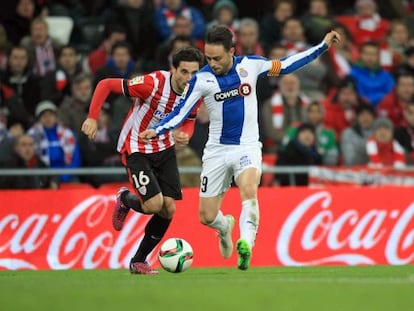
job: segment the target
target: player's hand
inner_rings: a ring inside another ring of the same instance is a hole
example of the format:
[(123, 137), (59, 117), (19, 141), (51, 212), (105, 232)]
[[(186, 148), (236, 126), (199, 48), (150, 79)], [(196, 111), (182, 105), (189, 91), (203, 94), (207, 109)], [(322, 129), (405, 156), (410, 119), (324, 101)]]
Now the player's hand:
[(97, 120), (91, 118), (87, 118), (83, 123), (81, 129), (84, 134), (88, 136), (89, 139), (94, 139), (95, 136), (97, 132)]
[(146, 129), (148, 130), (145, 130), (139, 134), (139, 138), (143, 140), (144, 143), (149, 143), (151, 139), (155, 137), (156, 135), (156, 134), (155, 130), (151, 129)]
[(339, 43), (341, 40), (339, 33), (335, 31), (330, 31), (330, 32), (326, 34), (323, 40), (328, 46), (329, 47), (334, 44)]
[(175, 130), (174, 132), (173, 130), (173, 136), (176, 146), (180, 148), (181, 147), (183, 147), (189, 143), (189, 140), (190, 138), (188, 134), (184, 132), (179, 130)]

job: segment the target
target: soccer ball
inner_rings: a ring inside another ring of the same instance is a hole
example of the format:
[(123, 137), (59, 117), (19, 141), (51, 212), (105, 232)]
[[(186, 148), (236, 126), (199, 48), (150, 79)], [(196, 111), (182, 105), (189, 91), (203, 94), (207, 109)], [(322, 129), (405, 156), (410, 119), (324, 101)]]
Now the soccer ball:
[(158, 253), (158, 258), (161, 265), (165, 270), (169, 272), (176, 273), (182, 272), (188, 269), (191, 265), (193, 261), (193, 250), (190, 244), (185, 240), (181, 238), (170, 238), (162, 244)]

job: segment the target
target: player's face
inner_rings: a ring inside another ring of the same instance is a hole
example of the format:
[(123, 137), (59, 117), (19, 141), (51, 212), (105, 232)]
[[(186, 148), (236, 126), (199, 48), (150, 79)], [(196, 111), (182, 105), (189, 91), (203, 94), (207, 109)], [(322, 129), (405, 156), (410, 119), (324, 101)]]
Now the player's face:
[(209, 65), (213, 71), (216, 75), (222, 75), (227, 73), (231, 68), (233, 64), (234, 49), (233, 47), (229, 50), (227, 52), (223, 45), (210, 44), (206, 44), (204, 49), (206, 59)]
[(177, 93), (182, 94), (188, 82), (195, 73), (200, 69), (199, 67), (199, 63), (197, 62), (191, 62), (181, 61), (178, 67), (176, 68), (172, 67), (172, 80), (173, 88)]

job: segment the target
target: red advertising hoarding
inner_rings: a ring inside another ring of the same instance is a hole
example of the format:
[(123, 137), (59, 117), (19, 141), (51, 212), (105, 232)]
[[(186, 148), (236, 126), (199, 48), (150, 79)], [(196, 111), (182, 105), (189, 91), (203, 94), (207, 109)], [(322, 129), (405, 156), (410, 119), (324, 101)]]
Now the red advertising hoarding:
[[(397, 265), (414, 263), (414, 197), (412, 188), (386, 187), (338, 187), (314, 189), (313, 188), (261, 188), (259, 192), (260, 212), (260, 225), (252, 260), (252, 266), (286, 265), (290, 266), (309, 265), (353, 265), (382, 264)], [(126, 268), (143, 234), (145, 224), (150, 217), (131, 212), (122, 231), (118, 233), (111, 228), (111, 215), (116, 189), (95, 190), (91, 189), (70, 189), (55, 191), (0, 191), (0, 269), (67, 269)], [(236, 266), (236, 254), (226, 260), (221, 258), (218, 247), (218, 240), (214, 231), (200, 224), (198, 220), (198, 189), (184, 189), (184, 200), (177, 202), (177, 213), (165, 238), (181, 237), (190, 242), (194, 250), (194, 266), (204, 267), (221, 266)], [(223, 203), (223, 212), (239, 217), (241, 203), (237, 189), (231, 189), (227, 194)], [(154, 253), (149, 259), (155, 266), (159, 266)], [(232, 236), (236, 240), (239, 233), (237, 225)]]

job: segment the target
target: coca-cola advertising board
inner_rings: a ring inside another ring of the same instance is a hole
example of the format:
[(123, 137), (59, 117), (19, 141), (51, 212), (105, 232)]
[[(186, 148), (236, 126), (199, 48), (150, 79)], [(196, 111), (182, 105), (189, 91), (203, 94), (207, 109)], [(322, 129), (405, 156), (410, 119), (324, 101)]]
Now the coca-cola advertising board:
[[(259, 231), (253, 253), (252, 266), (264, 266), (281, 265), (292, 266), (315, 265), (367, 265), (382, 264), (397, 265), (414, 263), (414, 197), (412, 188), (386, 187), (338, 187), (315, 189), (299, 188), (259, 188), (260, 220)], [(126, 267), (144, 233), (144, 227), (150, 217), (133, 212), (129, 214), (125, 225), (121, 232), (114, 231), (111, 226), (111, 215), (116, 189), (95, 190), (91, 189), (69, 189), (56, 191), (0, 191), (0, 269), (85, 269), (108, 268), (114, 269)], [(199, 223), (198, 216), (198, 189), (183, 189), (183, 200), (178, 202), (176, 215), (164, 239), (171, 237), (181, 237), (190, 242), (194, 250), (194, 266), (202, 267), (235, 266), (237, 260), (236, 253), (229, 259), (221, 258), (218, 247), (218, 240), (215, 232)], [(239, 216), (241, 203), (237, 189), (229, 189), (223, 203), (223, 212)], [(155, 252), (148, 259), (153, 265), (159, 266)], [(234, 241), (240, 235), (236, 225), (233, 235)]]

